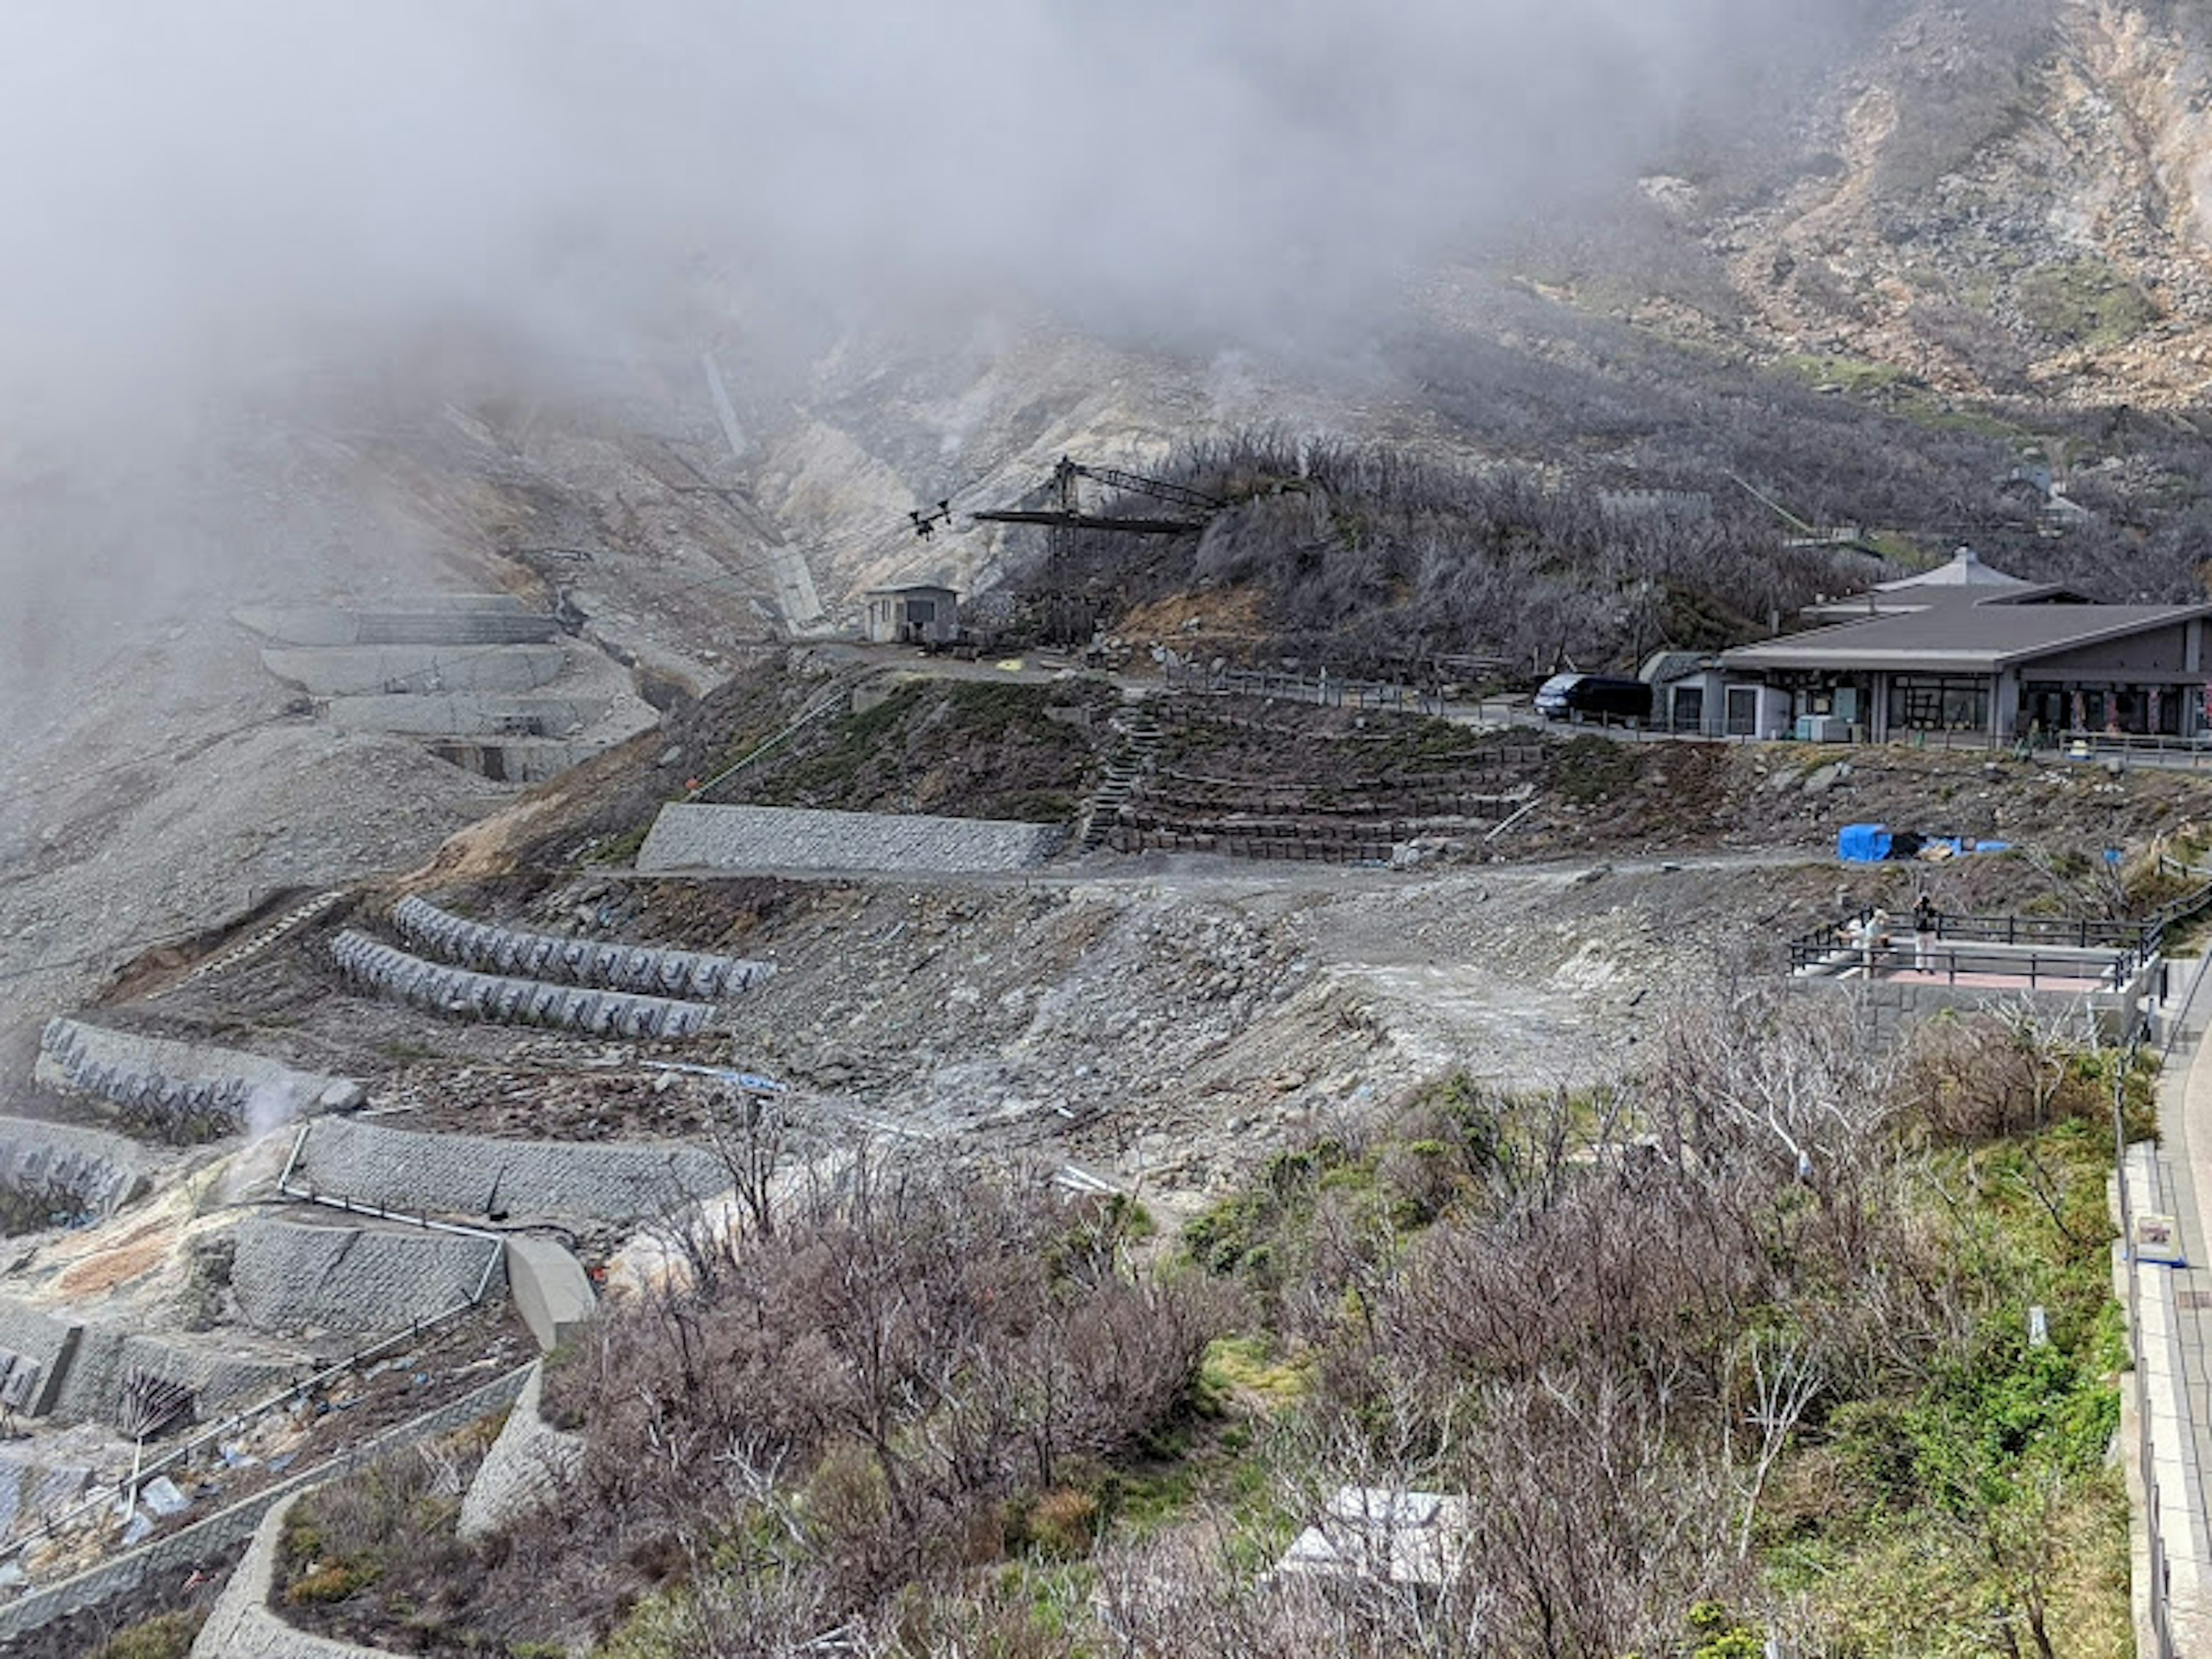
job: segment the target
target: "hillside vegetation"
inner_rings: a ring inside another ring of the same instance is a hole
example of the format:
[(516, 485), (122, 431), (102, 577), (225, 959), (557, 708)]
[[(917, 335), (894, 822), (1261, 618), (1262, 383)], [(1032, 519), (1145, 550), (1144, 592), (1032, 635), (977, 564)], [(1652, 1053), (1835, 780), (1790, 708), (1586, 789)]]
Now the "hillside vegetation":
[[(2127, 1652), (2125, 1501), (2106, 1455), (2116, 1425), (2122, 1325), (2108, 1291), (2103, 1200), (2115, 1086), (2140, 1131), (2146, 1085), (2021, 1021), (1938, 1022), (1901, 1052), (1865, 1047), (1844, 1021), (1747, 996), (1722, 1013), (1670, 1016), (1637, 1073), (1577, 1096), (1504, 1097), (1450, 1078), (1265, 1163), (1245, 1188), (1167, 1240), (1126, 1201), (1067, 1200), (1015, 1171), (927, 1171), (840, 1152), (777, 1202), (759, 1178), (783, 1131), (757, 1117), (727, 1139), (745, 1222), (734, 1235), (680, 1234), (677, 1278), (613, 1312), (553, 1370), (548, 1412), (586, 1436), (586, 1464), (573, 1500), (473, 1549), (450, 1541), (451, 1503), (420, 1470), (374, 1473), (301, 1506), (286, 1600), (296, 1618), (424, 1654), (544, 1651), (588, 1630), (611, 1659), (785, 1654), (830, 1639), (848, 1653), (983, 1652), (1023, 1656), (1350, 1653), (1734, 1656), (1775, 1633), (1811, 1652), (1885, 1652), (1908, 1629), (1918, 1654)], [(1275, 1574), (1290, 1540), (1344, 1483), (1464, 1494), (1473, 1499), (1435, 1586)]]

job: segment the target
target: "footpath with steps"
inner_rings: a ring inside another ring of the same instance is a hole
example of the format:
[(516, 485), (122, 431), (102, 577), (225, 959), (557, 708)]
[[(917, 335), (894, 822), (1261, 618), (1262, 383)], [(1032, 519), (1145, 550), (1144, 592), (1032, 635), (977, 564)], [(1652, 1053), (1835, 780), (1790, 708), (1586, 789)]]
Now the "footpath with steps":
[(1095, 852), (1105, 844), (1120, 814), (1145, 775), (1152, 769), (1163, 733), (1151, 708), (1141, 703), (1129, 710), (1122, 725), (1127, 739), (1107, 763), (1099, 787), (1092, 798), (1077, 838), (1080, 852)]

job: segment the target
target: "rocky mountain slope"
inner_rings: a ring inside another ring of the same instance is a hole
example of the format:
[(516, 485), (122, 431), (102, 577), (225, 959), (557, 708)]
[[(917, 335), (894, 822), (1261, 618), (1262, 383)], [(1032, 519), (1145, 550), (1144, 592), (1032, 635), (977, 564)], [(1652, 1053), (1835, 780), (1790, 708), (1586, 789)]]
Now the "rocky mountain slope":
[(1706, 154), (1639, 180), (1641, 264), (1608, 270), (1604, 250), (1558, 271), (1557, 292), (1663, 331), (1804, 362), (1808, 373), (1835, 384), (1835, 356), (1863, 360), (1957, 397), (2030, 397), (2075, 406), (2192, 404), (2212, 377), (2212, 179), (2205, 162), (2212, 66), (2203, 11), (2195, 6), (2089, 0), (2011, 0), (1999, 6), (1911, 5), (1859, 60), (1836, 64), (1784, 134), (1763, 134), (1756, 159), (1742, 150)]

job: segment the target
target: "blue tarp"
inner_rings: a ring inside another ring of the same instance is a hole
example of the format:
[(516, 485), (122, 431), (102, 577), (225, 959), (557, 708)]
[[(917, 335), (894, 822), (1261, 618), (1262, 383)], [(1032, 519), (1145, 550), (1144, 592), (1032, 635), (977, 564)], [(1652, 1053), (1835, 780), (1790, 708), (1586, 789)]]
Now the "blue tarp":
[(1867, 863), (1885, 861), (1890, 857), (1893, 839), (1886, 827), (1879, 824), (1857, 824), (1843, 827), (1838, 836), (1838, 856), (1844, 862)]

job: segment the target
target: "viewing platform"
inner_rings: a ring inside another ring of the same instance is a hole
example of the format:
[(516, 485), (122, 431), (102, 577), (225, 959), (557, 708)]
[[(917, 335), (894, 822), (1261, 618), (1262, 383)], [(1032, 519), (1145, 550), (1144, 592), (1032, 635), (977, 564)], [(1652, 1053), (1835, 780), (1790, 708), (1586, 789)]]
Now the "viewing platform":
[(2160, 921), (2124, 921), (2025, 916), (1934, 915), (1931, 927), (1916, 932), (1911, 917), (1869, 911), (1790, 941), (1790, 969), (1793, 981), (1808, 985), (1855, 988), (1864, 994), (1879, 1018), (2025, 1000), (2054, 1014), (2085, 1012), (2107, 1036), (2124, 1037), (2140, 1023), (2147, 1000), (2155, 999), (2165, 971)]

